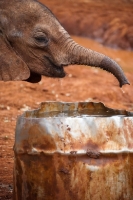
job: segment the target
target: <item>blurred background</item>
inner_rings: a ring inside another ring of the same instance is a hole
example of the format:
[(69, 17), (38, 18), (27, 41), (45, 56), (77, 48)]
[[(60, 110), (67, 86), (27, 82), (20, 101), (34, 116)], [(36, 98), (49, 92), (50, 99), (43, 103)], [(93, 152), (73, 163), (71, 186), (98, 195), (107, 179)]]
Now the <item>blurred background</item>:
[(59, 0), (55, 0), (57, 1), (52, 0), (48, 1), (49, 0), (39, 0), (43, 3), (49, 7), (57, 17), (61, 23), (68, 32), (73, 35), (81, 36), (93, 39), (97, 41), (102, 44), (106, 45), (110, 47), (123, 49), (128, 50), (133, 50), (133, 1), (131, 0), (95, 0), (97, 1), (91, 0), (63, 0), (65, 1)]
[(1, 123), (0, 128), (0, 199), (4, 200), (7, 199), (12, 199), (12, 193), (13, 189), (12, 187), (13, 153), (12, 149), (14, 142), (15, 127), (17, 116), (29, 109), (38, 108), (40, 103), (44, 101), (101, 101), (108, 107), (120, 109), (125, 109), (133, 111), (133, 0), (65, 0), (39, 0), (43, 3), (52, 10), (52, 11), (59, 20), (63, 26), (71, 35), (75, 41), (84, 46), (108, 55), (120, 64), (130, 82), (130, 86), (126, 85), (120, 90), (118, 82), (113, 75), (99, 69), (85, 66), (70, 66), (65, 69), (67, 76), (62, 79), (55, 79), (43, 77), (40, 83), (34, 84), (28, 83), (23, 81), (19, 82), (0, 82), (0, 119)]

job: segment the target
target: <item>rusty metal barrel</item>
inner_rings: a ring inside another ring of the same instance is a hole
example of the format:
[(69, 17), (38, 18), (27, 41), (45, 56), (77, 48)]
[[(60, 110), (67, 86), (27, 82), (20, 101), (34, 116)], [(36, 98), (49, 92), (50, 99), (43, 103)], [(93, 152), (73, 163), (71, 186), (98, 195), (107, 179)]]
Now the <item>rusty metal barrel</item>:
[(21, 116), (17, 120), (14, 150), (15, 161), (14, 162), (14, 190), (13, 199), (16, 200), (133, 200), (133, 113), (122, 110), (114, 110), (105, 106), (101, 103), (85, 102), (70, 103), (56, 102), (44, 102), (39, 109), (31, 111), (27, 111)]

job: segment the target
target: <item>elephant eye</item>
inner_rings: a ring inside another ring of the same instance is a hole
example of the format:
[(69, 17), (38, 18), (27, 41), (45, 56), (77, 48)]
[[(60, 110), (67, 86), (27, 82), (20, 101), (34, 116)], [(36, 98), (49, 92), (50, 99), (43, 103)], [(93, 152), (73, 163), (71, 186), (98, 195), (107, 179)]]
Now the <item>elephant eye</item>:
[(43, 45), (47, 45), (49, 40), (48, 39), (47, 37), (43, 36), (36, 36), (35, 39), (38, 44)]
[(0, 35), (2, 35), (2, 30), (0, 30)]

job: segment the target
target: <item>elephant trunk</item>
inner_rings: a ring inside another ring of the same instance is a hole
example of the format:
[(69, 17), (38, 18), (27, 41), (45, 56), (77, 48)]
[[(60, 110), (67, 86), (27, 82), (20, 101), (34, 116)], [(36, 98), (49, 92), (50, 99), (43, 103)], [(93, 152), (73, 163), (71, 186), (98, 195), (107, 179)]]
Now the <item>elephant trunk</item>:
[(71, 64), (75, 64), (86, 65), (91, 66), (98, 67), (111, 73), (118, 79), (121, 88), (124, 84), (130, 84), (124, 74), (122, 69), (121, 68), (115, 61), (104, 55), (95, 51), (90, 50), (83, 47), (74, 42), (72, 42), (71, 46), (71, 50), (69, 51), (72, 56), (71, 57), (71, 61), (70, 59)]

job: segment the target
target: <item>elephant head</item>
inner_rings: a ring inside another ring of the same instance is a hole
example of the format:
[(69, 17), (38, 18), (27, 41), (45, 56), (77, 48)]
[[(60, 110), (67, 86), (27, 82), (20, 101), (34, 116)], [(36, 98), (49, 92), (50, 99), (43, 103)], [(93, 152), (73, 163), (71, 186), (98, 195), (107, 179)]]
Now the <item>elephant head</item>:
[(72, 64), (76, 64), (92, 66), (99, 67), (107, 71), (112, 73), (118, 80), (121, 86), (129, 83), (119, 65), (114, 61), (108, 57), (102, 54), (83, 47), (74, 42), (68, 33), (64, 29), (56, 18), (48, 8), (42, 4), (35, 0), (0, 0), (0, 80), (6, 81), (15, 80), (25, 80), (31, 82), (39, 82), (41, 79), (41, 75), (52, 77), (57, 77), (62, 78), (65, 76), (64, 67)]

